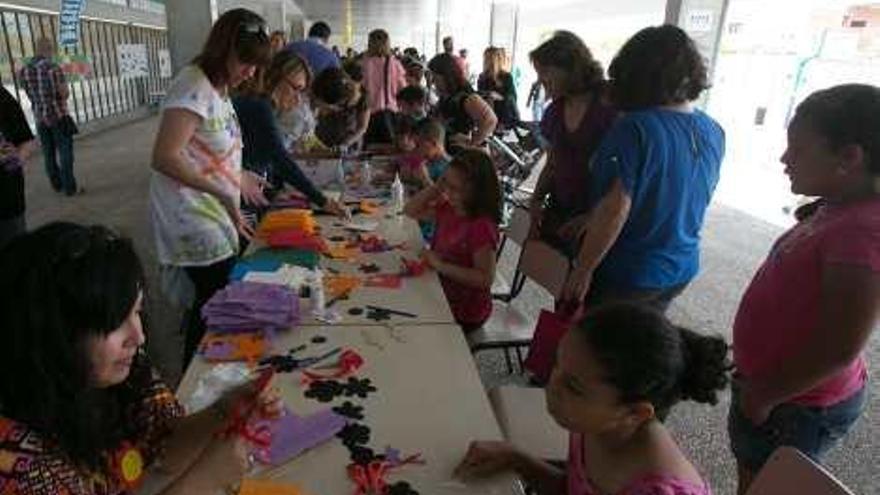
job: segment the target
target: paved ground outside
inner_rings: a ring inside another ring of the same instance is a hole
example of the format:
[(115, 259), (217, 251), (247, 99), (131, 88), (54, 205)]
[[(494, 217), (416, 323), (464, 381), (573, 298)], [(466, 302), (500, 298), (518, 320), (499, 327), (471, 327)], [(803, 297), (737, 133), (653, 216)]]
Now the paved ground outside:
[[(158, 119), (151, 118), (75, 141), (77, 180), (87, 189), (84, 195), (72, 198), (63, 197), (51, 191), (38, 156), (31, 160), (27, 172), (28, 225), (32, 228), (54, 220), (107, 224), (132, 237), (145, 263), (148, 274), (148, 346), (154, 361), (169, 382), (175, 385), (181, 374), (180, 363), (182, 340), (178, 330), (181, 311), (163, 299), (158, 286), (155, 252), (148, 212), (149, 160)], [(703, 332), (724, 335), (729, 341), (732, 322), (741, 294), (773, 241), (782, 232), (779, 228), (727, 207), (715, 204), (710, 208), (703, 236), (703, 266), (699, 276), (673, 305), (669, 313), (675, 322)], [(675, 409), (668, 421), (680, 442), (710, 481), (716, 494), (734, 494), (735, 478), (734, 462), (727, 448), (726, 416), (729, 399), (726, 393), (721, 403), (714, 407), (685, 403)], [(880, 493), (880, 482), (874, 473), (880, 454), (880, 400), (876, 393), (880, 372), (872, 371), (871, 392), (867, 411), (855, 428), (828, 457), (826, 466), (858, 494)], [(501, 354), (487, 352), (479, 355), (477, 362), (486, 387), (502, 383), (522, 383), (522, 377), (506, 375)], [(551, 303), (549, 295), (528, 284), (515, 304), (534, 314)], [(880, 337), (876, 331), (868, 348), (869, 361), (880, 364)], [(515, 262), (516, 249), (507, 249), (501, 262), (501, 272), (509, 275)], [(779, 294), (780, 304), (784, 303), (785, 295)]]

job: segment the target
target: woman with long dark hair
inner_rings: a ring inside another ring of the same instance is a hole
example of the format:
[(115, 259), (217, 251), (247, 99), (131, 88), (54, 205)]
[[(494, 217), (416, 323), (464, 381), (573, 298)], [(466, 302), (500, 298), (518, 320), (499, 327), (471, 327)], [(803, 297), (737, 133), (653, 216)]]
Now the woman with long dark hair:
[(491, 107), (474, 91), (453, 55), (443, 53), (434, 57), (428, 64), (431, 81), (440, 98), (437, 106), (438, 116), (446, 125), (448, 149), (472, 146), (482, 146), (487, 138), (494, 132), (498, 120)]
[(615, 119), (616, 113), (605, 97), (606, 85), (603, 68), (579, 37), (569, 32), (560, 31), (531, 52), (530, 57), (546, 92), (553, 101), (544, 114), (541, 124), (541, 134), (549, 143), (546, 165), (542, 170), (531, 200), (532, 230), (533, 236), (540, 236), (570, 256), (576, 253), (578, 246), (577, 232), (586, 220), (589, 203), (587, 192), (590, 184), (590, 158)]
[[(13, 239), (0, 253), (0, 310), (4, 316), (4, 345), (0, 347), (0, 459), (0, 492), (28, 495), (62, 494), (81, 495), (116, 495), (132, 493), (147, 480), (166, 494), (216, 493), (238, 482), (247, 467), (246, 447), (240, 438), (217, 438), (232, 395), (199, 413), (187, 416), (173, 394), (151, 366), (143, 347), (146, 336), (141, 319), (144, 303), (144, 271), (130, 241), (103, 227), (55, 222)], [(266, 414), (275, 415), (281, 408), (275, 391), (260, 395), (256, 402)]]
[(185, 340), (184, 363), (188, 363), (204, 332), (204, 325), (200, 316), (200, 308), (216, 291), (224, 286), (239, 250), (239, 235), (249, 238), (254, 232), (240, 212), (241, 197), (250, 204), (262, 205), (267, 202), (261, 191), (263, 182), (256, 174), (241, 171), (241, 133), (229, 95), (229, 91), (254, 75), (256, 68), (270, 61), (270, 44), (264, 20), (247, 9), (234, 9), (223, 14), (213, 26), (201, 54), (178, 74), (168, 90), (153, 151), (150, 199), (159, 262), (166, 267), (185, 270), (195, 289), (195, 300), (191, 307)]

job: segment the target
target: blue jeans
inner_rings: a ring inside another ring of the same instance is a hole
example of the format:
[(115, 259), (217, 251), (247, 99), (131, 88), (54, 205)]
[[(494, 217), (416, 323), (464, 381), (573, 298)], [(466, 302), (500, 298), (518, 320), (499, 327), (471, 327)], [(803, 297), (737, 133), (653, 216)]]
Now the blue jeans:
[(777, 447), (786, 446), (794, 447), (819, 464), (824, 454), (846, 434), (858, 418), (865, 407), (867, 386), (841, 402), (827, 407), (816, 407), (785, 403), (774, 408), (766, 422), (756, 426), (741, 413), (740, 390), (735, 379), (732, 388), (732, 397), (728, 420), (728, 431), (732, 450), (738, 463), (752, 472), (757, 473)]
[(69, 195), (76, 194), (77, 186), (73, 171), (74, 156), (73, 151), (73, 137), (60, 131), (59, 125), (48, 126), (40, 123), (37, 128), (44, 159), (44, 163), (47, 175), (54, 190)]

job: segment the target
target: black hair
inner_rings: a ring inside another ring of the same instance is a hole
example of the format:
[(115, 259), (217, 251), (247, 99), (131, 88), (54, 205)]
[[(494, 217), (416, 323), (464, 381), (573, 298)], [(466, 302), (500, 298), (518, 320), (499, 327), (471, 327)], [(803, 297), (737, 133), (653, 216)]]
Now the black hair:
[(94, 387), (87, 343), (90, 338), (106, 336), (121, 326), (130, 313), (144, 284), (144, 272), (131, 242), (100, 226), (88, 227), (57, 221), (13, 239), (0, 253), (0, 310), (4, 316), (4, 344), (0, 349), (0, 413), (37, 431), (45, 441), (55, 445), (77, 465), (96, 471), (106, 470), (109, 454), (123, 440), (137, 437), (130, 419), (140, 405), (142, 392), (151, 380), (150, 366), (144, 366), (145, 354), (139, 352), (128, 378), (120, 384), (104, 388)]
[(566, 73), (565, 92), (571, 94), (582, 94), (600, 90), (604, 84), (604, 68), (593, 56), (590, 50), (578, 36), (568, 31), (559, 30), (552, 37), (530, 52), (529, 56), (533, 64), (548, 67), (554, 67)]
[(877, 86), (862, 84), (844, 84), (811, 93), (798, 107), (789, 126), (804, 125), (827, 140), (828, 144), (834, 152), (847, 145), (857, 145), (861, 147), (866, 157), (866, 166), (873, 177), (880, 177), (880, 90)]
[(424, 104), (427, 100), (427, 94), (424, 88), (420, 86), (409, 85), (404, 87), (399, 90), (396, 96), (398, 101), (402, 102), (418, 104)]
[(614, 103), (623, 110), (637, 110), (656, 106), (678, 104), (696, 100), (704, 90), (709, 88), (707, 68), (694, 42), (681, 28), (671, 25), (644, 28), (628, 40), (613, 59), (608, 71)]
[(428, 68), (434, 77), (439, 77), (443, 79), (446, 85), (446, 89), (449, 94), (453, 95), (461, 91), (466, 91), (470, 92), (473, 90), (461, 68), (451, 54), (441, 53), (432, 58), (428, 64)]
[(468, 216), (473, 218), (486, 216), (498, 225), (501, 221), (501, 198), (500, 185), (496, 169), (489, 155), (479, 148), (467, 148), (455, 154), (449, 165), (449, 169), (455, 169), (464, 176), (464, 183), (471, 191), (470, 197), (464, 206)]
[(419, 125), (419, 121), (415, 118), (409, 115), (397, 114), (394, 120), (395, 134), (398, 136), (408, 135), (409, 136), (414, 136)]
[(657, 418), (664, 420), (671, 407), (681, 400), (693, 400), (697, 402), (714, 404), (718, 403), (718, 393), (729, 385), (731, 365), (728, 355), (729, 347), (722, 337), (704, 336), (673, 324), (661, 313), (648, 307), (627, 303), (618, 303), (599, 307), (587, 313), (573, 330), (584, 339), (604, 372), (603, 380), (618, 391), (620, 400), (624, 403), (647, 401), (653, 405)]
[(312, 24), (308, 32), (308, 37), (314, 37), (319, 38), (325, 40), (329, 39), (331, 35), (331, 28), (325, 21), (319, 21), (313, 24)]

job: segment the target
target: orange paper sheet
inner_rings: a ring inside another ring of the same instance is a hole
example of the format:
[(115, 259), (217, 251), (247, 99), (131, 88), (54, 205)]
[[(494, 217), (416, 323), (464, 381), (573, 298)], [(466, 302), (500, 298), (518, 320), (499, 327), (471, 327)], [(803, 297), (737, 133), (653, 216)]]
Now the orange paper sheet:
[(335, 243), (329, 244), (325, 253), (329, 258), (347, 261), (352, 261), (356, 260), (359, 254), (359, 249), (356, 247), (350, 247), (344, 243)]
[(269, 212), (264, 216), (259, 225), (258, 230), (259, 234), (265, 234), (279, 231), (292, 230), (301, 231), (311, 235), (315, 233), (315, 223), (310, 210), (289, 208)]
[(379, 205), (369, 200), (364, 199), (359, 202), (359, 208), (364, 214), (373, 215), (379, 213)]
[(360, 277), (352, 275), (325, 275), (324, 280), (325, 292), (327, 293), (327, 297), (334, 298), (352, 291), (360, 287), (362, 281)]
[(238, 495), (304, 495), (300, 488), (294, 485), (265, 480), (249, 479), (243, 479)]

